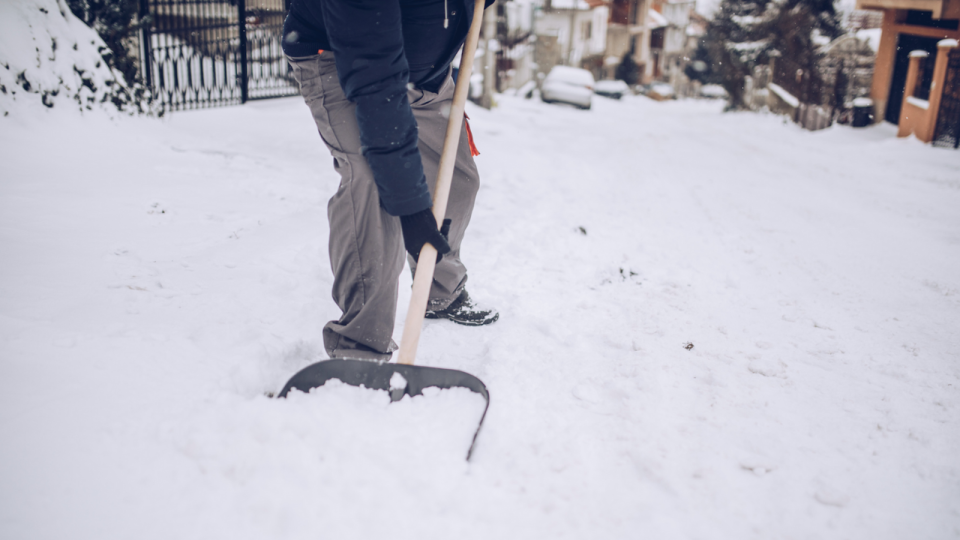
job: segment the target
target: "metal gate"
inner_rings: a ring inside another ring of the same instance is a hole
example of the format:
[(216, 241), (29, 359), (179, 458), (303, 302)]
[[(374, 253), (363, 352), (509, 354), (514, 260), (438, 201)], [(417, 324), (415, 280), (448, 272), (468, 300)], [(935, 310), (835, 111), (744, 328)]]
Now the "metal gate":
[(933, 145), (936, 146), (956, 148), (960, 147), (960, 49), (953, 49), (950, 53), (937, 122), (934, 133)]
[(920, 92), (929, 91), (929, 86), (932, 79), (932, 71), (938, 49), (937, 44), (940, 39), (906, 34), (899, 34), (896, 53), (885, 115), (885, 121), (899, 125), (902, 104), (905, 91), (907, 74), (909, 66), (909, 56), (912, 51), (917, 50), (927, 51), (930, 55), (924, 65), (924, 72), (917, 86)]
[(150, 16), (150, 25), (142, 31), (141, 40), (143, 77), (164, 110), (192, 109), (243, 103), (249, 100), (296, 95), (299, 90), (281, 50), (282, 28), (288, 0), (141, 0), (141, 16)]

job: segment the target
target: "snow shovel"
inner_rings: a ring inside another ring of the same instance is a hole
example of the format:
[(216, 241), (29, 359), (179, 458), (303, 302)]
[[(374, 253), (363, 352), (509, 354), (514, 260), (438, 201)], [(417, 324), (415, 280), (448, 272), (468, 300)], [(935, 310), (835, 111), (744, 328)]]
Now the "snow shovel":
[[(337, 379), (349, 385), (390, 392), (391, 401), (398, 401), (405, 395), (414, 396), (421, 395), (424, 388), (435, 387), (442, 389), (462, 387), (479, 394), (485, 399), (485, 407), (467, 454), (466, 460), (470, 460), (489, 405), (489, 394), (483, 382), (474, 376), (458, 370), (417, 366), (413, 365), (415, 358), (436, 263), (437, 250), (431, 244), (425, 244), (421, 250), (414, 278), (411, 298), (396, 364), (390, 364), (359, 360), (333, 359), (312, 364), (295, 374), (285, 385), (278, 397), (285, 397), (291, 389), (308, 392), (332, 379)], [(464, 48), (439, 166), (439, 170), (433, 197), (433, 211), (437, 222), (443, 224), (464, 116), (465, 103), (470, 84), (469, 80), (482, 22), (485, 0), (476, 0), (475, 11)]]

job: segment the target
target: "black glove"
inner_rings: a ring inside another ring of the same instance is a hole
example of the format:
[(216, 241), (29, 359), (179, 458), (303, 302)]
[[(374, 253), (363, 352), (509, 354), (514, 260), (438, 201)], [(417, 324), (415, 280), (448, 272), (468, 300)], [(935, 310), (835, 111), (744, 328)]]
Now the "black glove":
[(403, 238), (406, 249), (415, 260), (419, 260), (420, 251), (425, 243), (430, 243), (438, 250), (437, 263), (441, 260), (444, 254), (449, 253), (451, 249), (446, 239), (450, 227), (451, 219), (444, 219), (443, 227), (438, 230), (436, 220), (430, 208), (416, 213), (400, 217)]

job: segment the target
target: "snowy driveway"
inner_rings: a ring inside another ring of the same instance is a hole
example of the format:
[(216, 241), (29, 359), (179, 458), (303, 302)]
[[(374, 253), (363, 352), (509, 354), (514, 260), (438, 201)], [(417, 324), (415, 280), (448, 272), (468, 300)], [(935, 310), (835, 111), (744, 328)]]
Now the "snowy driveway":
[(487, 382), (493, 403), (472, 464), (462, 462), (462, 432), (410, 434), (377, 421), (384, 408), (377, 398), (304, 396), (284, 401), (268, 399), (295, 370), (324, 357), (319, 328), (338, 313), (329, 297), (325, 205), (338, 182), (304, 105), (296, 99), (114, 122), (32, 110), (0, 122), (0, 425), (0, 536), (7, 538), (711, 538), (954, 538), (960, 529), (960, 153), (895, 138), (891, 126), (806, 132), (767, 114), (721, 114), (719, 102), (596, 101), (590, 112), (503, 96), (493, 112), (471, 108), (483, 185), (464, 249), (472, 296), (501, 310), (501, 321), (484, 329), (427, 321), (419, 363), (467, 370)]

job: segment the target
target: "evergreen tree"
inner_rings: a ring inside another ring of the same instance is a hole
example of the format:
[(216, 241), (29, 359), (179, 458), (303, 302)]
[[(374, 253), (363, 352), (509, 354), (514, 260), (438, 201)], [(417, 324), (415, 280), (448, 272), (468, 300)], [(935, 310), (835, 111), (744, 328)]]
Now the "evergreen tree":
[(741, 54), (740, 45), (753, 42), (754, 34), (751, 23), (762, 11), (763, 7), (754, 2), (747, 2), (740, 0), (723, 0), (720, 5), (713, 19), (709, 20), (703, 43), (708, 52), (710, 69), (716, 73), (717, 77), (729, 96), (728, 109), (744, 109), (743, 91), (745, 78), (750, 68)]
[(716, 72), (729, 97), (728, 108), (733, 110), (745, 108), (744, 97), (744, 82), (756, 64), (769, 62), (770, 51), (779, 51), (781, 58), (774, 78), (778, 80), (791, 80), (799, 69), (803, 75), (792, 91), (803, 94), (796, 96), (804, 102), (818, 102), (821, 82), (817, 68), (818, 47), (814, 39), (817, 34), (832, 38), (841, 33), (838, 16), (834, 8), (833, 0), (722, 0), (715, 17), (709, 22), (704, 40), (712, 70)]
[[(766, 35), (769, 43), (768, 50), (779, 50), (782, 56), (777, 68), (778, 73), (772, 75), (775, 80), (794, 82), (791, 92), (804, 103), (820, 103), (826, 90), (818, 67), (819, 59), (819, 45), (814, 41), (815, 35), (821, 35), (831, 40), (842, 33), (839, 17), (834, 8), (833, 0), (785, 0), (774, 5), (773, 13), (759, 25), (759, 31)], [(803, 71), (798, 80), (797, 70)]]
[(719, 84), (722, 82), (719, 74), (713, 67), (711, 61), (710, 52), (704, 39), (700, 39), (696, 48), (688, 63), (684, 69), (684, 73), (689, 79), (698, 81), (702, 84)]

